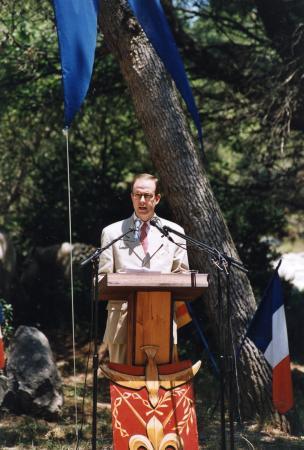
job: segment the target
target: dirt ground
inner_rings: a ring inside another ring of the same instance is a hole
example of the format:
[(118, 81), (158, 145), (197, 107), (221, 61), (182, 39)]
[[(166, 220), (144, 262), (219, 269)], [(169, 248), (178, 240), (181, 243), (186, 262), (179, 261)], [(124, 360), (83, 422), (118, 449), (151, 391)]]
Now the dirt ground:
[[(76, 352), (76, 376), (74, 376), (74, 366), (71, 346), (67, 339), (56, 337), (58, 339), (50, 338), (51, 345), (56, 355), (56, 362), (63, 381), (64, 403), (62, 415), (57, 422), (50, 422), (40, 418), (35, 418), (24, 415), (16, 416), (4, 410), (0, 410), (0, 450), (25, 450), (30, 449), (45, 450), (49, 449), (58, 450), (84, 450), (92, 448), (92, 380), (91, 359), (87, 360), (91, 347), (88, 343), (77, 345)], [(200, 449), (216, 450), (221, 448), (220, 434), (221, 428), (219, 409), (216, 405), (217, 394), (211, 394), (212, 376), (208, 375), (197, 380), (196, 387), (196, 405), (200, 445)], [(235, 436), (234, 441), (236, 450), (249, 449), (285, 449), (304, 449), (304, 436), (291, 436), (267, 425), (261, 426), (257, 423), (246, 423), (241, 426), (235, 423)], [(112, 450), (111, 410), (108, 379), (99, 378), (98, 386), (97, 423), (97, 449)], [(295, 366), (294, 370), (298, 372), (304, 371), (303, 366)], [(229, 432), (227, 428), (227, 448), (229, 448)], [(86, 369), (88, 365), (88, 374), (86, 377)]]

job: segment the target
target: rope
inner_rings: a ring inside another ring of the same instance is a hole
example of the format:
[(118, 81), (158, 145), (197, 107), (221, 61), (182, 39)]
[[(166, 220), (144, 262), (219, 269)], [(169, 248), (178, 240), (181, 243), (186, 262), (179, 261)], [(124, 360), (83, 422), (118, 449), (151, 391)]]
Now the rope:
[(75, 339), (75, 326), (74, 303), (74, 299), (73, 266), (73, 255), (72, 232), (72, 228), (71, 205), (71, 195), (70, 172), (69, 145), (69, 137), (68, 128), (64, 128), (63, 132), (66, 139), (66, 150), (67, 170), (68, 192), (68, 200), (69, 222), (69, 232), (70, 254), (70, 274), (71, 296), (71, 303), (72, 325), (72, 335), (73, 357), (73, 364), (74, 386), (74, 395), (75, 417), (75, 433), (78, 441), (78, 420), (77, 397), (76, 369), (76, 362)]
[(75, 448), (74, 450), (79, 450), (79, 447), (81, 439), (83, 434), (83, 430), (85, 418), (85, 399), (87, 392), (87, 381), (89, 370), (89, 363), (91, 356), (92, 349), (93, 333), (93, 319), (94, 313), (93, 309), (94, 305), (94, 283), (92, 278), (91, 294), (92, 296), (91, 307), (90, 324), (91, 324), (89, 332), (89, 348), (87, 354), (87, 360), (86, 364), (85, 377), (83, 389), (83, 393), (81, 411), (81, 422), (79, 431)]

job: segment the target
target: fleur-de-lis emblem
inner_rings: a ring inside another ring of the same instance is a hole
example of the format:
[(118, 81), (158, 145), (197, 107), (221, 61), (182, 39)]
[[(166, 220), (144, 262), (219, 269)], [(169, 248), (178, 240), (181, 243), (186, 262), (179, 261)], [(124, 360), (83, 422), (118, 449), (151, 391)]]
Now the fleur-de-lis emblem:
[(177, 434), (173, 433), (164, 434), (163, 426), (156, 416), (153, 416), (147, 424), (147, 436), (141, 435), (134, 435), (130, 438), (129, 443), (129, 450), (138, 450), (143, 448), (147, 450), (164, 450), (169, 447), (178, 450), (183, 450), (183, 443), (181, 438)]

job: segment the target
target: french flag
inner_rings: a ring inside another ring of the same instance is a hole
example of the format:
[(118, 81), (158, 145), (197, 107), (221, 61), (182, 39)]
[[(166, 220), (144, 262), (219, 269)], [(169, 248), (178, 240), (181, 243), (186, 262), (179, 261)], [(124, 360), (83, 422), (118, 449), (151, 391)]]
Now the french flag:
[(250, 324), (247, 335), (256, 346), (264, 355), (266, 359), (272, 368), (272, 388), (273, 404), (280, 414), (285, 414), (293, 405), (293, 393), (291, 375), (289, 351), (285, 312), (283, 298), (283, 292), (280, 278), (278, 274), (279, 263), (262, 299), (260, 304)]

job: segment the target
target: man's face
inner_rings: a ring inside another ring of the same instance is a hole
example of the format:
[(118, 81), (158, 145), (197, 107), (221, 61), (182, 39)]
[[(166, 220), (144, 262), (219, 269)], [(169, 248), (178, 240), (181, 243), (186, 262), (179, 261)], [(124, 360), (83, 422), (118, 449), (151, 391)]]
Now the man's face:
[(134, 184), (132, 194), (131, 192), (131, 197), (135, 213), (137, 217), (143, 221), (147, 221), (153, 217), (155, 208), (160, 200), (160, 194), (155, 195), (156, 186), (154, 180), (144, 179), (137, 179)]

